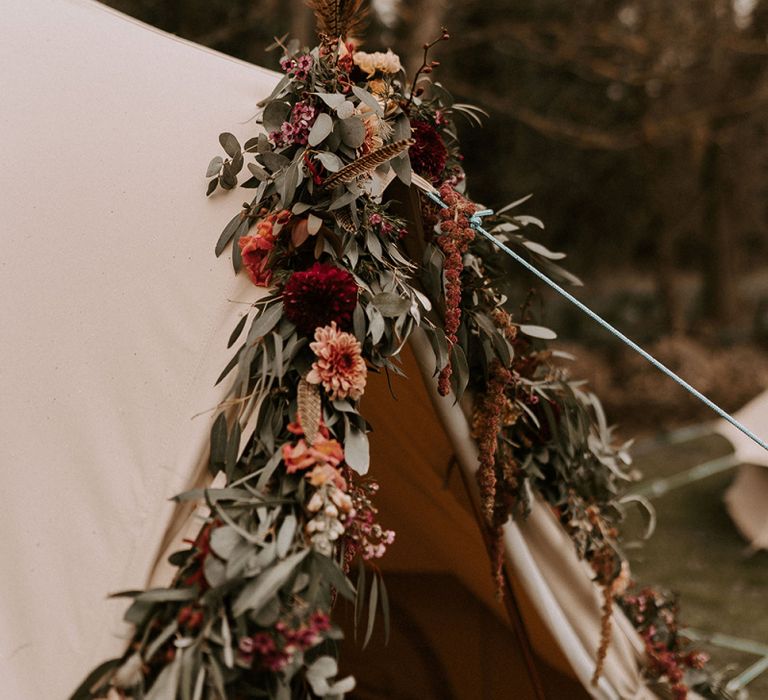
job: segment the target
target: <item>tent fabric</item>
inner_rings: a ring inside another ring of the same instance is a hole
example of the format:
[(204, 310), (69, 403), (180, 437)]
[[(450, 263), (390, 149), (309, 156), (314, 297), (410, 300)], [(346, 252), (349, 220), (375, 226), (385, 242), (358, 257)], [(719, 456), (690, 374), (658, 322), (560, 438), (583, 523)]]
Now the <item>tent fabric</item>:
[[(594, 657), (600, 638), (601, 597), (584, 563), (578, 560), (572, 544), (551, 513), (540, 499), (533, 499), (530, 517), (522, 522), (509, 521), (504, 529), (507, 558), (515, 579), (533, 604), (529, 614), (530, 628), (535, 629), (543, 624), (557, 640), (577, 677), (592, 693), (595, 698), (610, 700), (644, 700), (655, 697), (646, 687), (640, 676), (638, 665), (643, 653), (642, 642), (619, 610), (615, 610), (616, 624), (603, 675), (597, 687), (593, 688), (590, 683), (595, 664)], [(478, 464), (477, 451), (464, 413), (451, 397), (440, 397), (434, 389), (429, 394), (453, 444), (461, 466), (467, 472), (468, 482), (473, 483)], [(429, 345), (424, 335), (416, 332), (413, 344), (425, 381), (435, 384), (431, 374)]]
[[(714, 431), (727, 439), (733, 447), (737, 458), (743, 465), (738, 468), (736, 477), (725, 494), (725, 503), (731, 517), (741, 533), (754, 549), (768, 549), (768, 452), (726, 421), (720, 420), (715, 424)], [(734, 414), (736, 418), (758, 435), (765, 437), (768, 432), (768, 392), (763, 392)]]
[[(126, 602), (105, 600), (105, 593), (145, 586), (160, 553), (174, 536), (179, 514), (167, 498), (201, 479), (212, 412), (225, 390), (213, 383), (230, 356), (225, 348), (229, 331), (259, 293), (244, 277), (234, 278), (228, 259), (213, 258), (212, 239), (237, 208), (236, 196), (202, 197), (207, 159), (216, 150), (215, 135), (224, 129), (243, 136), (261, 98), (277, 80), (272, 73), (153, 30), (89, 0), (6, 0), (0, 34), (1, 87), (0, 135), (7, 164), (0, 176), (5, 247), (0, 278), (0, 315), (5, 333), (0, 360), (4, 397), (0, 411), (3, 495), (0, 585), (0, 672), (5, 696), (26, 700), (64, 696), (93, 664), (124, 649), (126, 631), (119, 622)], [(585, 682), (593, 665), (595, 610), (589, 579), (542, 506), (525, 526), (509, 525), (510, 571), (528, 603), (528, 626), (541, 629), (539, 653)], [(471, 509), (435, 498), (435, 477), (402, 461), (403, 488), (419, 489), (424, 508), (422, 530), (432, 544), (430, 555), (406, 561), (407, 541), (391, 549), (409, 571), (418, 562), (425, 570), (450, 571), (502, 621), (478, 572), (487, 572), (487, 561), (470, 529)], [(634, 655), (639, 640), (619, 633), (602, 684), (591, 692), (598, 698), (645, 698)], [(473, 470), (474, 449), (464, 420), (438, 401), (436, 411), (467, 474)], [(461, 567), (455, 555), (455, 542), (462, 543)], [(417, 346), (415, 353), (423, 365), (427, 357)]]
[(125, 600), (105, 601), (108, 592), (144, 587), (172, 511), (168, 498), (186, 488), (205, 450), (212, 408), (221, 400), (214, 381), (227, 361), (226, 339), (246, 305), (259, 292), (244, 278), (234, 279), (230, 261), (213, 257), (213, 240), (239, 204), (230, 197), (204, 198), (205, 170), (223, 126), (239, 135), (276, 79), (273, 73), (195, 48), (125, 19), (93, 2), (74, 0), (6, 0), (0, 31), (1, 149), (9, 164), (0, 175), (3, 240), (0, 311), (4, 333), (0, 362), (3, 390), (0, 418), (4, 506), (0, 513), (0, 671), (4, 697), (25, 700), (65, 696), (98, 661), (123, 652)]

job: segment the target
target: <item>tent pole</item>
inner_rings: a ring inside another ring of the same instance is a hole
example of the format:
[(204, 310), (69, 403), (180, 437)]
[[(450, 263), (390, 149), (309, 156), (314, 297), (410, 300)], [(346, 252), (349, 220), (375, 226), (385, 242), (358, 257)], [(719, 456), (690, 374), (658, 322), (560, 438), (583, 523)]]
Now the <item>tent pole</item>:
[[(535, 658), (535, 654), (507, 570), (505, 565), (503, 572), (504, 584), (503, 601), (517, 638), (522, 650), (525, 663), (536, 700), (546, 700), (546, 696)], [(468, 476), (464, 469), (459, 469), (464, 487), (471, 502), (474, 514), (480, 528), (490, 561), (492, 561), (493, 553), (493, 545), (490, 534), (486, 526), (479, 510), (476, 494), (468, 480)], [(460, 462), (454, 456), (454, 463)]]

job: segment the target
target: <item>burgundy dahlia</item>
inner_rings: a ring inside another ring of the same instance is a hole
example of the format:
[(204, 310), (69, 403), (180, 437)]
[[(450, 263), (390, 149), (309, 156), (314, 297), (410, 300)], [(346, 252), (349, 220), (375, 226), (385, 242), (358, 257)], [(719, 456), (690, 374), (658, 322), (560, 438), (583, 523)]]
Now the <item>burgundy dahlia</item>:
[(293, 273), (284, 287), (283, 294), (284, 309), (286, 317), (295, 324), (300, 332), (306, 335), (313, 335), (316, 328), (327, 326), (334, 321), (341, 330), (351, 327), (352, 315), (357, 303), (357, 286), (351, 273), (330, 264), (317, 262), (307, 270)]
[(412, 137), (416, 143), (409, 149), (409, 153), (412, 167), (415, 172), (429, 180), (434, 184), (438, 183), (445, 166), (448, 155), (447, 149), (437, 129), (431, 124), (425, 121), (416, 120), (411, 123), (412, 131)]

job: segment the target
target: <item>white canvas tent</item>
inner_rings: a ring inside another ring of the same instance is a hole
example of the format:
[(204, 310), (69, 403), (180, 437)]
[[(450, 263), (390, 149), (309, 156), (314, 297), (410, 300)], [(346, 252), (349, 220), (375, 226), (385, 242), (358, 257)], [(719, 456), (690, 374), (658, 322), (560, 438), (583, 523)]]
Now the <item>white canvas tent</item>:
[[(168, 529), (175, 512), (167, 498), (189, 487), (202, 471), (212, 412), (223, 389), (214, 388), (215, 377), (227, 360), (226, 339), (237, 318), (258, 293), (245, 277), (234, 279), (229, 262), (212, 256), (214, 239), (239, 202), (237, 194), (204, 198), (202, 176), (220, 131), (247, 134), (258, 101), (275, 83), (274, 74), (166, 35), (88, 0), (4, 0), (0, 32), (0, 122), (3, 247), (0, 304), (4, 340), (0, 358), (3, 392), (0, 420), (4, 507), (0, 513), (0, 674), (3, 697), (25, 700), (65, 696), (96, 662), (122, 651), (126, 637), (120, 621), (125, 602), (105, 600), (106, 593), (147, 585), (157, 554), (176, 534)], [(469, 484), (477, 461), (465, 418), (457, 406), (436, 397), (427, 371), (423, 382), (416, 366), (428, 367), (427, 349), (417, 337), (406, 362), (410, 379), (401, 385), (397, 411), (382, 386), (367, 394), (367, 414), (373, 424), (373, 471), (382, 483), (382, 516), (400, 532), (387, 566), (394, 581), (451, 581), (463, 609), (451, 611), (447, 602), (420, 624), (421, 650), (440, 657), (452, 631), (459, 633), (441, 666), (456, 697), (467, 697), (452, 675), (468, 675), (473, 641), (489, 642), (491, 623), (473, 626), (468, 610), (494, 622), (496, 665), (517, 698), (536, 697), (502, 608), (492, 598), (484, 548), (465, 493), (459, 488), (442, 489), (442, 475), (452, 454), (457, 456)], [(601, 685), (589, 687), (598, 643), (600, 596), (560, 527), (546, 508), (536, 503), (529, 521), (507, 526), (508, 569), (547, 688), (569, 687), (548, 697), (652, 698), (637, 670), (642, 644), (620, 614)], [(376, 655), (359, 656), (350, 642), (351, 673), (375, 676)], [(416, 586), (403, 586), (403, 610)], [(439, 590), (426, 597), (441, 602)]]
[[(736, 477), (726, 493), (725, 500), (728, 511), (740, 531), (754, 549), (768, 549), (768, 452), (725, 421), (718, 421), (713, 430), (724, 437), (733, 445), (735, 458), (740, 464)], [(768, 392), (762, 392), (735, 414), (736, 418), (759, 435), (765, 435), (768, 428)]]

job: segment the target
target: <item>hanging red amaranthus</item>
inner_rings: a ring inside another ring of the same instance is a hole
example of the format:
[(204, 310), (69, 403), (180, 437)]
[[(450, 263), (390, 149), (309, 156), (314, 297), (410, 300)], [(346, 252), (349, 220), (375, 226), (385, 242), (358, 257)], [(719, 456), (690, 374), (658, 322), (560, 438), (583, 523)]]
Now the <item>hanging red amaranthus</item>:
[[(463, 268), (463, 256), (475, 236), (475, 232), (468, 219), (477, 211), (478, 207), (464, 198), (445, 183), (440, 189), (440, 197), (448, 206), (440, 211), (439, 235), (434, 240), (445, 256), (444, 267), (445, 302), (445, 330), (450, 348), (458, 341), (457, 334), (461, 319), (461, 298), (462, 294), (461, 275)], [(450, 391), (451, 364), (450, 360), (441, 371), (438, 380), (438, 392), (445, 397)]]

